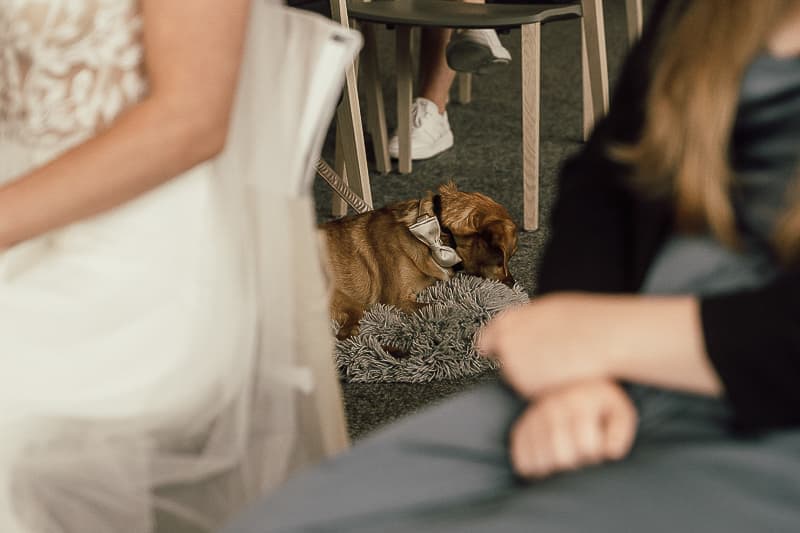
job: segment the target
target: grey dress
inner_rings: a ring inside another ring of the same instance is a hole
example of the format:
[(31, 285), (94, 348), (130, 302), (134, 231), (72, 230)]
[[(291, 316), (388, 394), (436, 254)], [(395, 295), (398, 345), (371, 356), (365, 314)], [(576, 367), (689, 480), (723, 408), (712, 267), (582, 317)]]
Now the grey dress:
[[(524, 483), (514, 477), (507, 458), (507, 432), (524, 404), (500, 384), (481, 387), (408, 419), (356, 444), (347, 454), (299, 476), (233, 522), (225, 533), (320, 531), (352, 532), (431, 531), (472, 532), (725, 532), (800, 531), (800, 430), (778, 431), (756, 437), (739, 437), (728, 430), (731, 414), (724, 401), (636, 386), (628, 387), (641, 415), (638, 437), (630, 456), (623, 461), (559, 475), (544, 481)], [(800, 123), (785, 131), (787, 112), (771, 108), (777, 94), (793, 89), (794, 119), (800, 117), (800, 61), (759, 57), (750, 68), (742, 85), (740, 109), (732, 141), (733, 162), (738, 174), (735, 204), (745, 244), (739, 252), (729, 251), (708, 236), (675, 236), (667, 242), (649, 270), (642, 292), (666, 294), (708, 294), (764, 284), (779, 271), (768, 240), (796, 169)]]

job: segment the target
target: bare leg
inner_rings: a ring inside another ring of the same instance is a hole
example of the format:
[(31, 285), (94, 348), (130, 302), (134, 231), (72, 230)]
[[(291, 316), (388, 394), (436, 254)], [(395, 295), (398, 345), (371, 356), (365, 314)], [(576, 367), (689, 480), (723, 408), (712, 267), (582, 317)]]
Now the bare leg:
[(449, 91), (457, 73), (448, 67), (445, 54), (445, 50), (449, 41), (452, 30), (447, 28), (423, 28), (421, 33), (420, 60), (420, 96), (434, 102), (437, 106), (440, 113), (444, 113), (446, 105), (449, 99)]
[[(450, 28), (423, 28), (421, 33), (420, 60), (420, 96), (432, 101), (437, 105), (440, 113), (444, 113), (445, 107), (449, 100), (449, 91), (457, 74), (447, 64), (445, 52), (452, 33)], [(485, 0), (463, 0), (467, 3), (485, 3)]]

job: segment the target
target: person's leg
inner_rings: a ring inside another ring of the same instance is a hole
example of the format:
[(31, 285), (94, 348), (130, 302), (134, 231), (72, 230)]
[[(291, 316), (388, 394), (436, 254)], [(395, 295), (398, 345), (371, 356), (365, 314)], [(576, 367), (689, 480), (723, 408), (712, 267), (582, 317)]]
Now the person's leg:
[[(445, 56), (445, 50), (449, 41), (451, 30), (443, 28), (423, 28), (421, 33), (419, 95), (413, 102), (411, 112), (412, 119), (411, 128), (411, 156), (413, 160), (427, 159), (435, 156), (452, 147), (454, 141), (446, 110), (450, 89), (456, 74), (448, 67)], [(389, 141), (388, 149), (390, 156), (397, 158), (399, 154), (399, 139), (395, 133)]]
[(224, 533), (255, 533), (314, 531), (382, 532), (406, 531), (499, 532), (546, 532), (691, 531), (794, 531), (800, 520), (800, 464), (800, 431), (788, 431), (757, 439), (734, 438), (725, 428), (727, 417), (717, 401), (679, 395), (658, 395), (640, 404), (643, 425), (636, 445), (627, 460), (559, 475), (543, 481), (522, 484), (514, 477), (507, 462), (506, 433), (522, 403), (499, 386), (488, 386), (453, 399), (434, 409), (412, 417), (355, 446), (352, 451), (293, 480), (267, 500), (256, 505), (227, 528)]
[[(501, 43), (495, 30), (490, 28), (483, 29), (470, 29), (458, 30), (451, 35), (444, 50), (448, 67), (454, 71), (478, 74), (489, 74), (502, 67), (508, 65), (511, 59), (511, 54)], [(483, 4), (486, 0), (462, 0), (467, 3)]]
[(420, 53), (420, 87), (419, 96), (435, 103), (440, 114), (444, 114), (449, 98), (449, 92), (456, 74), (447, 64), (445, 52), (453, 30), (445, 28), (423, 28), (421, 32)]
[(351, 528), (348, 533), (427, 531), (462, 533), (482, 532), (505, 533), (616, 533), (623, 531), (670, 533), (677, 531), (743, 533), (758, 531), (794, 532), (800, 522), (800, 430), (786, 430), (757, 437), (736, 436), (728, 431), (729, 414), (724, 405), (716, 400), (660, 391), (635, 391), (642, 419), (639, 438), (630, 456), (622, 461), (562, 474), (544, 480), (523, 484), (455, 502), (445, 502), (419, 511), (396, 514), (386, 527), (374, 522), (362, 528)]
[(396, 514), (384, 524), (374, 522), (346, 530), (350, 533), (378, 532), (387, 533), (413, 532), (464, 533), (616, 533), (625, 531), (654, 533), (703, 532), (750, 533), (756, 531), (795, 532), (800, 521), (800, 462), (796, 451), (800, 448), (800, 432), (794, 431), (756, 440), (702, 440), (676, 434), (670, 440), (642, 443), (626, 461), (565, 474), (511, 489), (417, 511)]
[[(428, 99), (436, 104), (440, 114), (444, 113), (449, 99), (449, 92), (456, 75), (456, 70), (465, 72), (480, 73), (488, 72), (493, 67), (506, 65), (510, 60), (510, 53), (502, 46), (494, 29), (477, 29), (454, 32), (448, 28), (423, 28), (421, 33), (420, 54), (420, 86), (419, 96)], [(486, 0), (462, 0), (466, 3), (484, 4)]]
[[(449, 28), (423, 28), (421, 33), (419, 95), (412, 104), (411, 145), (411, 157), (415, 160), (426, 159), (436, 156), (453, 146), (454, 140), (446, 110), (450, 92), (456, 73), (453, 68), (466, 72), (486, 73), (499, 65), (506, 65), (510, 60), (510, 53), (501, 44), (494, 29), (480, 29), (461, 31), (456, 34)], [(399, 154), (399, 139), (395, 133), (389, 141), (388, 153), (396, 159)], [(484, 0), (463, 0), (468, 3), (484, 3)]]
[(226, 529), (224, 533), (259, 533), (285, 531), (343, 531), (387, 527), (403, 516), (473, 500), (481, 500), (514, 486), (515, 480), (507, 460), (506, 431), (522, 406), (521, 402), (500, 385), (489, 385), (466, 393), (398, 423), (355, 445), (351, 450), (330, 461), (291, 480), (267, 500), (259, 503), (237, 519)]

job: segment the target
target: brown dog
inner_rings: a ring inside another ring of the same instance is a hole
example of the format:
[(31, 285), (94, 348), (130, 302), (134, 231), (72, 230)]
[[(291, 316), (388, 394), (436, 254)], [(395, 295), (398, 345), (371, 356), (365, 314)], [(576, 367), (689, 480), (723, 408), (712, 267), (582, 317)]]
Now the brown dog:
[(453, 247), (462, 260), (455, 268), (473, 275), (501, 281), (509, 285), (515, 283), (508, 269), (509, 258), (517, 251), (517, 228), (505, 208), (483, 194), (459, 191), (453, 182), (439, 187), (437, 195), (428, 194), (424, 199), (399, 202), (377, 210), (323, 224), (320, 228), (326, 246), (332, 280), (331, 317), (341, 326), (337, 336), (341, 339), (356, 333), (359, 321), (366, 309), (374, 303), (391, 304), (406, 312), (413, 312), (423, 305), (416, 301), (417, 294), (437, 281), (452, 278), (454, 268), (438, 264), (430, 247), (412, 234), (409, 227), (419, 220), (420, 215), (436, 216), (441, 228), (441, 240), (444, 245)]

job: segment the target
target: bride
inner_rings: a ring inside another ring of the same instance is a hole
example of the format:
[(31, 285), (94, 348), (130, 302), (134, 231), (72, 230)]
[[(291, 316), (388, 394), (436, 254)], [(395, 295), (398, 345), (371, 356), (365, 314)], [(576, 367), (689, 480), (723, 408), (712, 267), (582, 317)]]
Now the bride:
[(0, 529), (3, 533), (175, 531), (190, 527), (209, 530), (251, 498), (281, 482), (291, 470), (346, 447), (340, 396), (332, 365), (324, 288), (313, 237), (313, 210), (307, 194), (325, 123), (330, 119), (346, 65), (359, 44), (351, 32), (310, 15), (293, 14), (268, 0), (0, 0), (0, 493)]

